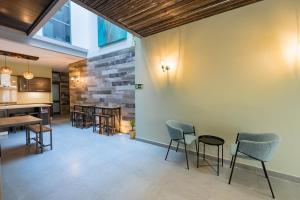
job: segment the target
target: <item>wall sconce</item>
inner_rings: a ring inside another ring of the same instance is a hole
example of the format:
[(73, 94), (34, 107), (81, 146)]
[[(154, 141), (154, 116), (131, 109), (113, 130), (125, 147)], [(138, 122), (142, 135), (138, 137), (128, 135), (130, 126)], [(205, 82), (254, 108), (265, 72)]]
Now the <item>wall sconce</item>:
[(164, 72), (165, 72), (169, 70), (170, 70), (170, 68), (167, 64), (166, 65), (164, 61), (161, 61), (161, 67), (163, 71)]
[(71, 76), (71, 81), (74, 86), (75, 86), (79, 85), (80, 81), (80, 72), (75, 72), (77, 73), (73, 76)]

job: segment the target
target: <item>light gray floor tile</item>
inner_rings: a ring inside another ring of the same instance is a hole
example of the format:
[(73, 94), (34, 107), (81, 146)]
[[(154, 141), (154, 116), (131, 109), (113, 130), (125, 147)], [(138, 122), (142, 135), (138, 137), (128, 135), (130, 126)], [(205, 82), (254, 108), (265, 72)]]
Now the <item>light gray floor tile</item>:
[[(192, 200), (196, 199), (211, 200), (221, 199), (226, 200), (240, 199), (247, 200), (271, 199), (270, 192), (265, 178), (255, 173), (240, 169), (236, 169), (231, 185), (227, 184), (229, 173), (228, 167), (221, 168), (220, 177), (216, 176), (214, 171), (209, 167), (195, 168), (195, 158), (190, 155), (190, 170), (186, 169), (185, 157), (183, 153), (171, 151), (168, 160), (164, 160), (166, 149), (152, 145), (132, 140), (126, 135), (105, 136), (93, 133), (91, 129), (80, 129), (72, 127), (64, 121), (60, 121), (53, 126), (54, 132), (54, 149), (41, 154), (35, 154), (34, 144), (25, 148), (25, 134), (21, 132), (10, 134), (8, 139), (1, 141), (3, 150), (2, 164), (5, 200), (41, 200), (115, 200), (120, 199), (127, 200), (178, 200)], [(289, 181), (272, 178), (272, 182), (278, 199), (300, 200), (300, 185)]]

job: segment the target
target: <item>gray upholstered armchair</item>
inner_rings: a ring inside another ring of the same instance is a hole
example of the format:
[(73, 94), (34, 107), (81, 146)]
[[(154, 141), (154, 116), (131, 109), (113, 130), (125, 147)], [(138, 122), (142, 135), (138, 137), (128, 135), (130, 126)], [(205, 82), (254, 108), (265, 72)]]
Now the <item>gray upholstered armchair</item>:
[(186, 157), (187, 167), (189, 170), (188, 157), (186, 145), (190, 145), (194, 142), (195, 142), (196, 148), (197, 151), (197, 144), (196, 140), (197, 138), (195, 133), (195, 129), (193, 125), (191, 124), (183, 123), (173, 120), (168, 120), (166, 123), (166, 124), (170, 138), (171, 139), (165, 159), (166, 160), (168, 156), (169, 151), (173, 141), (177, 142), (177, 146), (176, 151), (177, 153), (178, 149), (180, 143), (184, 145), (185, 153)]
[(265, 165), (265, 162), (269, 162), (272, 158), (275, 151), (278, 147), (280, 142), (280, 138), (278, 135), (271, 133), (256, 134), (250, 133), (238, 133), (236, 140), (236, 143), (231, 146), (231, 153), (232, 157), (230, 167), (232, 168), (229, 180), (230, 185), (231, 181), (237, 156), (238, 157), (245, 157), (259, 161), (262, 163), (263, 170), (266, 178), (267, 178), (268, 182), (272, 195), (273, 199), (275, 197), (267, 172)]

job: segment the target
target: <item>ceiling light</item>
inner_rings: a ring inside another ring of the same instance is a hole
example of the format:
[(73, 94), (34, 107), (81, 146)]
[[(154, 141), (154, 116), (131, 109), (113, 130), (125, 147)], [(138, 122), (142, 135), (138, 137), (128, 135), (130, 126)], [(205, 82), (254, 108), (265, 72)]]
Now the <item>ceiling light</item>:
[(29, 71), (29, 62), (28, 60), (27, 71), (23, 73), (23, 77), (28, 80), (33, 79), (34, 78), (34, 74), (33, 73)]
[(10, 75), (12, 72), (11, 68), (6, 65), (6, 56), (4, 56), (5, 58), (5, 62), (4, 67), (3, 65), (0, 69), (0, 73), (2, 74), (6, 74)]

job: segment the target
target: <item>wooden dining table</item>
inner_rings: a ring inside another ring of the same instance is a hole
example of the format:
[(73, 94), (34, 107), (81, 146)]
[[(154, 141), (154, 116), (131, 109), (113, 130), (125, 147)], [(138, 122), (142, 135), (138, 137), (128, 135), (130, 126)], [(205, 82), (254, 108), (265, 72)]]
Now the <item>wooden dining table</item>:
[[(40, 130), (42, 130), (42, 119), (40, 118), (35, 117), (28, 115), (23, 116), (9, 117), (0, 118), (0, 129), (4, 129), (17, 126), (27, 126), (37, 124), (41, 125), (40, 126)], [(27, 146), (30, 142), (30, 136), (26, 130), (26, 144)], [(39, 138), (43, 137), (42, 136), (42, 133), (40, 132)], [(43, 148), (41, 148), (41, 153), (43, 153)]]

